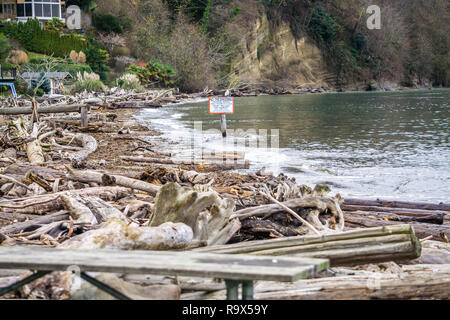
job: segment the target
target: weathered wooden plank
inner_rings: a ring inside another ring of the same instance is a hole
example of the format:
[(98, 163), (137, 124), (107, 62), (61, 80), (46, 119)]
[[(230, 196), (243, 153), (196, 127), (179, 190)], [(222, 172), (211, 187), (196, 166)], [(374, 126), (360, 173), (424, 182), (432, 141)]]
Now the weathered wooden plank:
[(330, 259), (331, 266), (346, 265), (351, 265), (359, 263), (369, 263), (389, 261), (400, 261), (414, 259), (420, 256), (421, 250), (421, 245), (411, 226), (407, 225), (400, 226), (357, 230), (348, 231), (343, 233), (320, 236), (309, 236), (289, 237), (270, 240), (254, 241), (222, 246), (214, 246), (196, 249), (193, 250), (198, 251), (228, 254), (246, 254), (272, 256), (292, 256), (318, 258), (325, 258)]
[(383, 236), (387, 234), (391, 235), (396, 234), (408, 234), (412, 232), (412, 226), (402, 224), (388, 227), (377, 227), (365, 229), (356, 229), (334, 234), (328, 234), (320, 236), (311, 235), (291, 237), (286, 237), (267, 240), (261, 240), (216, 246), (211, 246), (195, 249), (195, 251), (224, 253), (228, 251), (232, 251), (236, 250), (236, 253), (246, 253), (268, 249), (273, 249), (277, 248), (290, 247), (301, 245), (315, 244), (320, 243), (356, 239), (364, 237), (376, 237)]
[(83, 271), (146, 274), (173, 275), (205, 277), (212, 277), (241, 280), (294, 281), (300, 279), (314, 276), (316, 272), (324, 270), (328, 267), (328, 260), (324, 259), (296, 258), (285, 258), (261, 257), (246, 255), (227, 255), (203, 253), (191, 253), (167, 251), (124, 251), (102, 250), (67, 250), (15, 247), (0, 247), (0, 268), (12, 269), (16, 268), (40, 270), (64, 270), (71, 266), (77, 266)]

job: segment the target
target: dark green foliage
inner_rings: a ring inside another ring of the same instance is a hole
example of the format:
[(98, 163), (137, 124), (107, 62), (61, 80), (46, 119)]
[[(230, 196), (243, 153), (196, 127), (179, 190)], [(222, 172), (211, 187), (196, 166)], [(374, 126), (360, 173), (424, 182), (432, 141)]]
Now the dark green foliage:
[(112, 32), (120, 34), (123, 32), (123, 28), (118, 18), (110, 14), (104, 14), (100, 15), (94, 15), (93, 18), (93, 23), (96, 28), (101, 31), (108, 33), (112, 33)]
[(174, 83), (173, 77), (174, 78), (176, 74), (174, 70), (171, 66), (164, 65), (158, 61), (152, 61), (147, 63), (145, 67), (134, 65), (130, 65), (127, 70), (130, 73), (134, 74), (138, 77), (142, 84), (149, 85), (157, 83), (163, 86), (168, 86)]
[(53, 18), (47, 22), (47, 30), (49, 31), (53, 31), (59, 33), (62, 31), (65, 25), (59, 18)]
[(236, 7), (234, 7), (233, 10), (233, 15), (235, 16), (239, 14), (242, 10), (242, 8), (238, 6)]
[(12, 48), (4, 34), (0, 33), (0, 63), (4, 62), (7, 57), (8, 57), (9, 53)]
[(14, 84), (16, 91), (19, 95), (24, 94), (27, 92), (28, 88), (28, 84), (24, 80), (17, 78), (14, 82)]
[(327, 42), (331, 41), (335, 36), (339, 28), (339, 26), (336, 22), (321, 6), (318, 6), (313, 9), (310, 21), (307, 27), (311, 32), (317, 40), (318, 39)]
[(99, 48), (99, 47), (91, 45), (88, 49), (84, 50), (86, 56), (86, 60), (87, 64), (91, 67), (94, 72), (99, 74), (102, 80), (105, 81), (107, 78), (106, 72), (110, 71), (106, 64), (108, 63), (109, 55), (107, 51)]
[(83, 51), (87, 46), (86, 42), (73, 35), (60, 35), (58, 32), (42, 30), (37, 19), (30, 19), (25, 23), (8, 23), (4, 29), (6, 34), (9, 38), (16, 39), (25, 49), (29, 51), (51, 55), (58, 57), (68, 56), (71, 50), (75, 50), (76, 52)]

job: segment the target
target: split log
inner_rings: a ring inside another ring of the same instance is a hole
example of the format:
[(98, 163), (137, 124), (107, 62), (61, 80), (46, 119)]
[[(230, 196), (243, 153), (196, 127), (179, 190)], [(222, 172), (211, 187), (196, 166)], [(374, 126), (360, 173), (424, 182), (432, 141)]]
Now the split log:
[(376, 206), (383, 207), (399, 208), (416, 209), (427, 210), (450, 211), (450, 205), (442, 203), (438, 204), (423, 203), (417, 202), (392, 201), (388, 200), (379, 200), (381, 199), (373, 200), (351, 199), (345, 199), (344, 202), (345, 205)]
[(161, 186), (152, 184), (139, 180), (119, 175), (114, 175), (106, 173), (102, 173), (90, 170), (80, 171), (74, 170), (70, 168), (67, 168), (69, 171), (67, 178), (72, 180), (81, 182), (86, 183), (94, 182), (103, 185), (117, 185), (126, 187), (146, 192), (153, 196), (155, 196)]
[(59, 248), (96, 249), (102, 248), (107, 249), (134, 250), (157, 250), (180, 249), (187, 247), (192, 243), (193, 237), (193, 232), (191, 228), (182, 223), (176, 223), (168, 222), (156, 227), (138, 227), (131, 225), (127, 225), (124, 221), (114, 218), (107, 221), (102, 228), (88, 231), (80, 235), (74, 237), (61, 244)]
[[(450, 238), (450, 225), (439, 225), (424, 223), (411, 222), (410, 225), (413, 226), (416, 233), (419, 238), (425, 238), (429, 236), (433, 236), (432, 240), (442, 241), (441, 233)], [(397, 225), (402, 224), (402, 222), (382, 220), (374, 219), (375, 218), (362, 217), (356, 213), (350, 215), (348, 211), (345, 215), (346, 226), (359, 228), (362, 227), (368, 228), (384, 226), (393, 226)]]
[(421, 252), (421, 245), (412, 227), (408, 225), (400, 225), (395, 226), (353, 230), (335, 234), (330, 234), (319, 236), (312, 235), (292, 237), (287, 237), (275, 239), (246, 242), (219, 246), (212, 246), (195, 249), (195, 251), (229, 254), (243, 254), (266, 255), (287, 255), (330, 259), (330, 264), (334, 266), (339, 265), (349, 265), (388, 261), (403, 261), (419, 257)]

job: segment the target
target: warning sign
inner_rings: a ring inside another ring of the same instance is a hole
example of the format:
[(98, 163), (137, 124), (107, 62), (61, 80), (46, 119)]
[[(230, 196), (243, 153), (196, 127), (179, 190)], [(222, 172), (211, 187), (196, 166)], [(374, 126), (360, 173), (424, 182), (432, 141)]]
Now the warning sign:
[(233, 114), (234, 112), (234, 98), (232, 97), (210, 97), (209, 100), (209, 113), (212, 114)]

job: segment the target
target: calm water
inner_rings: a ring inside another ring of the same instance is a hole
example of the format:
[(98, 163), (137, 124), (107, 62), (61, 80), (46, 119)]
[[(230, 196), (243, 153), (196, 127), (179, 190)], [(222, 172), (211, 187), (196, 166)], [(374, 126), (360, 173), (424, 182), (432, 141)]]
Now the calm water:
[[(235, 99), (235, 114), (227, 116), (228, 129), (243, 129), (248, 141), (256, 140), (265, 128), (271, 136), (276, 132), (272, 129), (279, 129), (279, 149), (246, 147), (246, 158), (251, 160), (253, 169), (263, 166), (274, 173), (283, 172), (296, 177), (298, 184), (327, 184), (336, 192), (348, 197), (380, 198), (450, 202), (450, 148), (449, 139), (450, 117), (450, 90), (421, 91), (384, 93), (354, 93), (248, 97)], [(168, 138), (178, 140), (187, 136), (194, 130), (193, 121), (202, 121), (203, 130), (220, 128), (219, 115), (208, 115), (208, 105), (205, 101), (200, 103), (179, 105), (166, 108), (162, 111), (145, 110), (141, 115), (142, 119), (151, 121), (153, 125), (168, 132)], [(204, 135), (203, 140), (211, 148), (223, 148), (221, 137), (216, 132)], [(174, 149), (180, 152), (183, 148), (179, 145)]]

